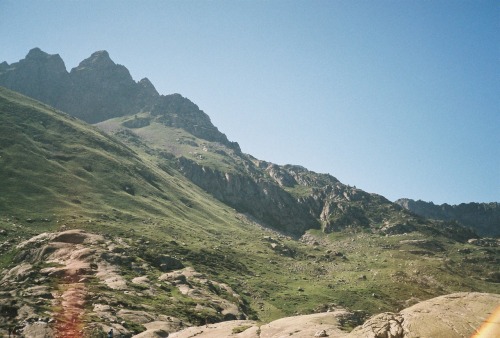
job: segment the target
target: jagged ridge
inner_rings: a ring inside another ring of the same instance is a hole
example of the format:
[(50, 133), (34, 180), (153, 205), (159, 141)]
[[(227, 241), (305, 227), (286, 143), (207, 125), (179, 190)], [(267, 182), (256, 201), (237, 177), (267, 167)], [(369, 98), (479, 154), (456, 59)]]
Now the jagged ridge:
[(146, 78), (135, 83), (127, 68), (112, 61), (107, 51), (99, 51), (95, 52), (68, 73), (62, 59), (58, 54), (52, 55), (46, 53), (35, 47), (27, 54), (26, 58), (10, 65), (4, 61), (0, 67), (0, 85), (27, 95), (68, 113), (89, 123), (96, 123), (115, 117), (135, 114), (144, 111), (151, 111), (153, 115), (162, 115), (164, 123), (185, 129), (197, 136), (212, 141), (221, 142), (235, 149), (240, 149), (237, 143), (228, 141), (226, 136), (220, 132), (211, 122), (209, 117), (192, 102), (178, 94), (160, 96), (151, 82)]
[(492, 236), (496, 237), (500, 236), (500, 204), (496, 202), (488, 203), (462, 203), (458, 205), (452, 205), (446, 204), (436, 205), (431, 202), (427, 202), (420, 200), (416, 201), (411, 199), (400, 199), (395, 202), (410, 211), (420, 216), (433, 219), (447, 221), (454, 221), (471, 228), (482, 236)]

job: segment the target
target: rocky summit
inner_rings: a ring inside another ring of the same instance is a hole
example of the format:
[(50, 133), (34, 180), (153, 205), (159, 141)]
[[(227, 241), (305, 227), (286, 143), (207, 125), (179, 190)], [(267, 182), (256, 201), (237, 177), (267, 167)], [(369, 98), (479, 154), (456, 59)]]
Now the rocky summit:
[[(279, 165), (247, 155), (212, 124), (209, 116), (190, 100), (178, 94), (160, 95), (147, 78), (136, 82), (124, 66), (115, 64), (106, 51), (97, 51), (68, 73), (61, 58), (35, 48), (19, 63), (0, 63), (0, 86), (0, 103), (0, 336), (49, 337), (105, 337), (110, 330), (123, 337), (466, 337), (487, 327), (497, 333), (493, 311), (499, 305), (500, 283), (500, 243), (486, 227), (424, 214), (408, 207), (411, 203), (394, 203), (381, 196), (343, 183), (330, 174), (319, 174), (297, 165)], [(488, 206), (476, 205), (464, 209), (474, 209), (475, 224), (487, 224), (480, 210), (490, 210)], [(444, 208), (449, 214), (463, 208)]]
[(231, 143), (211, 122), (209, 117), (192, 102), (178, 94), (166, 95), (159, 95), (152, 83), (146, 77), (136, 83), (132, 78), (127, 68), (112, 61), (107, 51), (97, 51), (74, 68), (68, 73), (60, 56), (48, 54), (35, 47), (27, 54), (26, 58), (10, 65), (4, 62), (0, 70), (0, 85), (22, 93), (70, 114), (89, 123), (94, 123), (103, 121), (113, 117), (132, 115), (146, 110), (156, 116), (161, 116), (164, 123), (177, 127), (184, 128), (195, 135), (213, 141), (225, 143), (235, 149), (239, 149), (238, 143)]
[[(106, 118), (131, 113), (135, 110), (140, 96), (151, 95), (151, 89), (147, 94), (142, 92), (145, 88), (134, 81), (125, 67), (115, 64), (109, 57), (108, 53), (104, 51), (94, 53), (87, 59), (82, 62), (68, 73), (64, 64), (59, 55), (50, 55), (35, 47), (27, 54), (26, 58), (10, 65), (6, 65), (0, 73), (0, 85), (7, 87), (68, 112), (88, 122), (95, 122), (102, 118)], [(86, 105), (89, 109), (84, 108)]]

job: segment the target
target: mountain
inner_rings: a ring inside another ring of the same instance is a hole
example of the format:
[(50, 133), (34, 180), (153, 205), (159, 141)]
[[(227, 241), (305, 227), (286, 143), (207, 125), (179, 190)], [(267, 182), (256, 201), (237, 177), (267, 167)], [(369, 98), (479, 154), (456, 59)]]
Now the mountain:
[(88, 122), (96, 122), (106, 118), (134, 113), (147, 102), (159, 96), (149, 80), (144, 79), (136, 83), (126, 68), (113, 62), (106, 51), (97, 51), (68, 73), (64, 63), (59, 55), (50, 55), (37, 48), (30, 50), (25, 59), (11, 65), (5, 64), (0, 70), (0, 85), (4, 86), (39, 100)]
[(481, 236), (485, 236), (496, 237), (500, 236), (500, 204), (496, 202), (488, 203), (464, 203), (457, 205), (451, 205), (447, 204), (437, 205), (431, 202), (425, 202), (420, 200), (416, 201), (409, 199), (400, 199), (395, 202), (413, 213), (420, 216), (432, 219), (457, 222), (463, 225), (471, 228)]
[[(99, 126), (112, 134), (117, 131), (122, 141), (132, 147), (131, 138), (136, 138), (135, 142), (141, 142), (148, 152), (165, 153), (165, 146), (171, 148), (183, 141), (182, 151), (170, 150), (180, 171), (191, 181), (221, 201), (242, 212), (248, 213), (268, 226), (295, 235), (300, 235), (309, 229), (322, 229), (327, 232), (353, 227), (393, 232), (403, 232), (414, 229), (423, 220), (418, 220), (397, 205), (376, 194), (369, 194), (358, 189), (344, 185), (332, 176), (314, 173), (297, 166), (280, 166), (253, 158), (241, 152), (238, 143), (232, 142), (211, 123), (210, 118), (193, 103), (179, 94), (159, 95), (147, 78), (135, 83), (125, 67), (114, 63), (106, 51), (95, 52), (67, 74), (63, 62), (58, 55), (49, 55), (36, 48), (30, 51), (25, 59), (11, 65), (5, 65), (0, 75), (0, 84), (33, 97), (90, 123), (100, 122)], [(181, 140), (169, 139), (169, 146), (164, 143), (166, 135), (174, 135), (176, 130), (186, 131)], [(114, 125), (113, 131), (105, 125)], [(40, 76), (30, 77), (31, 72)], [(112, 117), (118, 118), (117, 122), (113, 122)]]
[(41, 101), (70, 114), (89, 123), (95, 123), (114, 117), (134, 114), (146, 110), (154, 114), (162, 114), (164, 123), (189, 129), (191, 133), (210, 140), (224, 143), (235, 149), (239, 149), (238, 144), (229, 142), (224, 134), (220, 133), (211, 122), (209, 117), (192, 102), (178, 94), (164, 96), (159, 95), (152, 83), (146, 78), (135, 83), (126, 67), (112, 62), (107, 51), (97, 51), (74, 68), (68, 73), (62, 60), (59, 55), (50, 55), (35, 47), (27, 54), (26, 58), (10, 65), (4, 61), (0, 66), (0, 85), (11, 89)]
[[(146, 99), (135, 112), (112, 111), (92, 125), (41, 102), (0, 87), (0, 293), (0, 335), (6, 335), (12, 327), (26, 336), (99, 336), (111, 328), (127, 337), (143, 337), (154, 331), (158, 337), (175, 331), (178, 336), (200, 334), (193, 328), (227, 321), (232, 335), (259, 331), (261, 324), (289, 316), (331, 312), (343, 315), (337, 319), (342, 330), (349, 331), (369, 317), (380, 312), (395, 312), (426, 299), (457, 292), (500, 293), (497, 267), (500, 260), (498, 241), (478, 238), (473, 232), (454, 223), (424, 219), (381, 197), (344, 184), (331, 175), (315, 173), (299, 166), (273, 164), (242, 153), (237, 143), (229, 141), (194, 103), (178, 94), (164, 95)], [(20, 67), (16, 64), (0, 64), (0, 79), (15, 82)], [(84, 116), (99, 116), (91, 106), (79, 105), (70, 95), (60, 102), (72, 103)], [(82, 86), (88, 101), (103, 100), (94, 88)], [(47, 75), (46, 93), (54, 92), (58, 81)], [(32, 75), (23, 86), (41, 89)], [(118, 88), (120, 81), (115, 79), (109, 87)], [(42, 54), (40, 64), (47, 64), (47, 55)]]

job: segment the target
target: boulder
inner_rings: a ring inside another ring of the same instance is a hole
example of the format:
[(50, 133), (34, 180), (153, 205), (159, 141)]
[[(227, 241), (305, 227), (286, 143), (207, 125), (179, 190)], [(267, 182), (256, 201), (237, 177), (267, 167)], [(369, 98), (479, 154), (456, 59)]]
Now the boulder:
[[(463, 292), (437, 297), (417, 304), (401, 311), (397, 314), (391, 313), (383, 313), (372, 317), (363, 324), (352, 331), (348, 337), (399, 338), (436, 337), (470, 337), (488, 319), (500, 302), (500, 295), (484, 293), (469, 293)], [(500, 333), (500, 324), (496, 322), (496, 332)]]
[(172, 271), (173, 270), (185, 268), (181, 261), (173, 257), (166, 255), (161, 255), (156, 258), (154, 262), (156, 266), (157, 266), (164, 272)]
[(24, 327), (23, 334), (24, 337), (37, 338), (52, 338), (54, 337), (54, 333), (50, 326), (45, 322), (41, 321), (36, 321), (38, 322), (29, 323)]

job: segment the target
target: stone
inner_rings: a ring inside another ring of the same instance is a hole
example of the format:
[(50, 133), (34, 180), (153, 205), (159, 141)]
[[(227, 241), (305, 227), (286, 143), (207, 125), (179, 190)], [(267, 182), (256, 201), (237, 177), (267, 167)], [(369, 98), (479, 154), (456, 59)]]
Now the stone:
[[(438, 297), (418, 303), (397, 313), (384, 313), (373, 316), (362, 325), (355, 328), (347, 337), (371, 337), (376, 338), (380, 337), (393, 338), (440, 337), (469, 337), (475, 333), (474, 328), (479, 328), (484, 321), (494, 312), (496, 307), (500, 302), (500, 295), (495, 294), (462, 292)], [(500, 325), (497, 324), (497, 331), (500, 331)]]
[(137, 324), (143, 324), (151, 322), (155, 320), (155, 317), (151, 314), (147, 312), (143, 311), (139, 311), (122, 309), (117, 312), (117, 316), (127, 321), (133, 322)]
[(173, 257), (166, 255), (159, 255), (154, 261), (157, 266), (164, 272), (172, 271), (173, 270), (180, 269), (184, 268), (184, 267), (183, 263), (179, 260)]
[(43, 321), (35, 321), (37, 322), (29, 323), (24, 327), (23, 334), (24, 337), (39, 338), (50, 338), (54, 337), (54, 333), (50, 326), (45, 322)]

